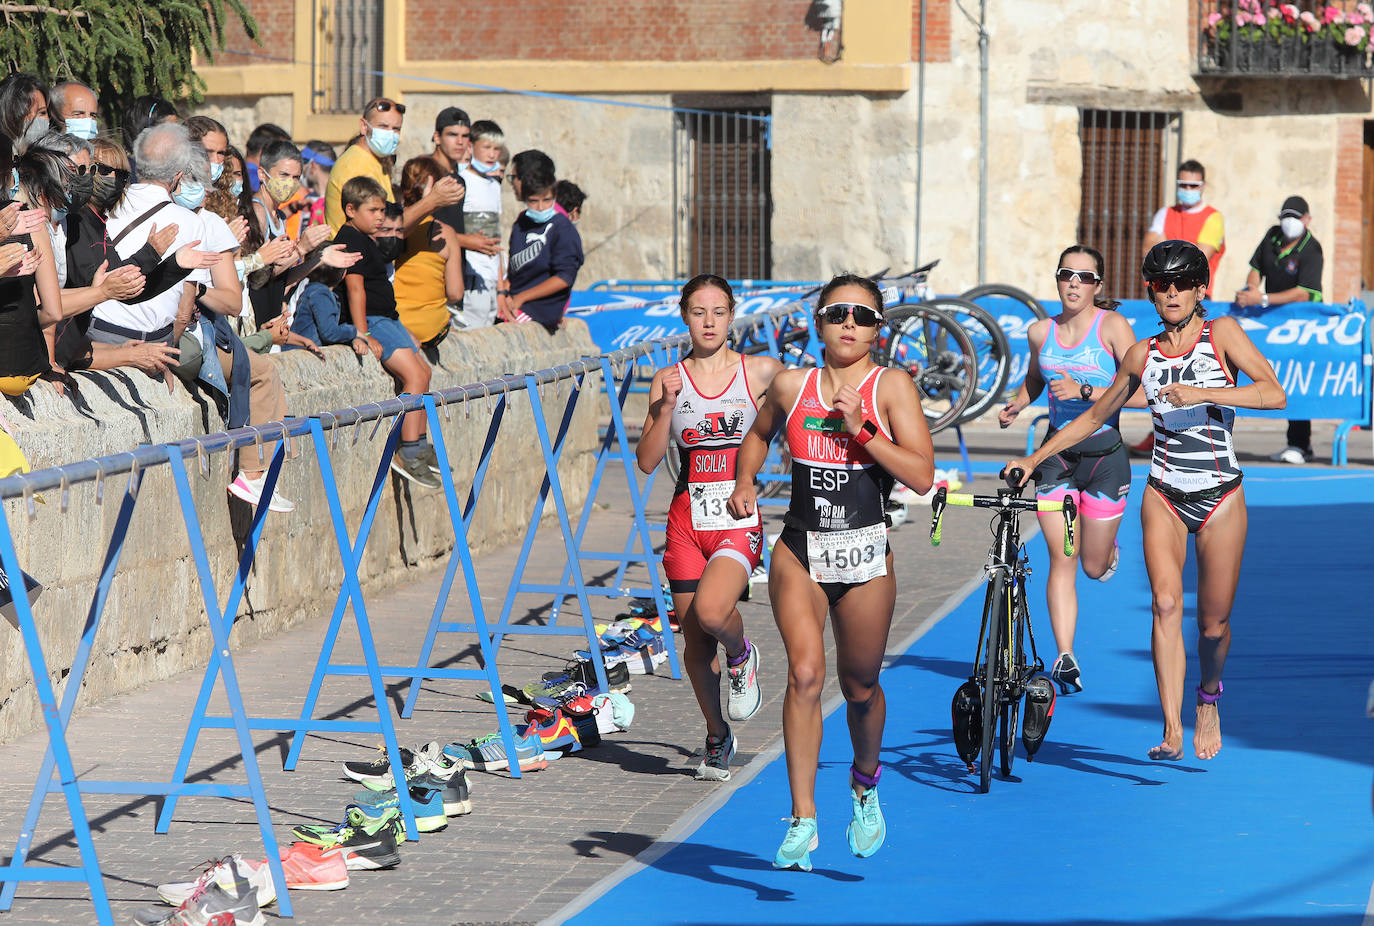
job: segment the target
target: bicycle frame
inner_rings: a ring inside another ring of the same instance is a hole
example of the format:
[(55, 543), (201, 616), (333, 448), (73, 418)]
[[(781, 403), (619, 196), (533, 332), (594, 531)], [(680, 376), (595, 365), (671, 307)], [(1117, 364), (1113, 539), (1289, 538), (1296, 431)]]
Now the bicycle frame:
[[(988, 584), (970, 680), (978, 686), (981, 698), (980, 790), (985, 793), (989, 790), (994, 736), (1000, 740), (1002, 774), (1009, 777), (1014, 755), (1014, 740), (1021, 699), (1030, 680), (1045, 668), (1036, 651), (1025, 586), (1030, 570), (1019, 532), (1019, 515), (1025, 511), (1061, 511), (1065, 520), (1064, 547), (1066, 555), (1072, 555), (1076, 506), (1072, 498), (1054, 502), (1019, 498), (1020, 488), (1000, 488), (996, 496), (952, 494), (941, 488), (932, 499), (931, 545), (940, 545), (943, 514), (947, 504), (994, 509), (997, 529), (985, 568)], [(1023, 647), (1028, 637), (1033, 662), (1027, 662)]]

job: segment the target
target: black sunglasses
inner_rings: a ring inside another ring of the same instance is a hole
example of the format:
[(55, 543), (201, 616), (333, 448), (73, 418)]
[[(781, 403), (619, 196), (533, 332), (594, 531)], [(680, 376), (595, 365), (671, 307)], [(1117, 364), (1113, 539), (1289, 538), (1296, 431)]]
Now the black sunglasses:
[(88, 174), (106, 176), (115, 176), (122, 179), (129, 177), (129, 171), (101, 163), (97, 162), (88, 165), (72, 165), (72, 171), (77, 176), (84, 176)]
[(1102, 277), (1094, 271), (1088, 270), (1077, 270), (1061, 267), (1056, 272), (1055, 277), (1060, 282), (1067, 283), (1075, 281), (1091, 285), (1099, 283)]
[(830, 324), (842, 324), (845, 320), (852, 313), (855, 324), (864, 327), (876, 327), (880, 325), (883, 319), (882, 312), (864, 304), (845, 302), (838, 302), (829, 304), (818, 309), (817, 314), (823, 322)]
[(1181, 292), (1203, 285), (1201, 281), (1195, 281), (1170, 279), (1168, 280), (1154, 280), (1146, 281), (1147, 288), (1154, 293), (1167, 293), (1171, 287)]
[(385, 99), (371, 101), (366, 108), (364, 114), (375, 109), (377, 112), (387, 112), (393, 109), (400, 115), (404, 116), (406, 112), (406, 105)]

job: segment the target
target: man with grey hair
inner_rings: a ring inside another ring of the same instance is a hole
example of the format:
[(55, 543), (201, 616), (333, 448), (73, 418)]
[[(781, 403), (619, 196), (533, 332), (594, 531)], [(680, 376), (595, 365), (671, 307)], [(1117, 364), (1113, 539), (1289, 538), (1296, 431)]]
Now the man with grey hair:
[[(130, 340), (164, 342), (176, 347), (200, 309), (209, 323), (206, 327), (197, 322), (193, 332), (209, 327), (214, 350), (205, 350), (200, 369), (183, 371), (182, 376), (216, 384), (227, 394), (229, 428), (284, 419), (286, 410), (283, 388), (272, 360), (247, 352), (226, 321), (240, 314), (243, 294), (231, 251), (225, 251), (209, 271), (209, 283), (186, 280), (140, 303), (101, 302), (94, 310), (89, 335), (93, 341), (122, 344)], [(184, 125), (166, 122), (143, 130), (134, 142), (134, 158), (140, 181), (132, 185), (107, 221), (107, 233), (119, 256), (125, 259), (142, 247), (156, 227), (174, 223), (178, 229), (171, 250), (202, 241), (207, 231), (198, 213), (176, 201), (192, 202), (188, 190), (209, 183), (209, 161), (204, 149), (193, 143)], [(255, 446), (239, 451), (240, 474), (229, 487), (230, 493), (256, 506), (261, 500), (266, 477)], [(276, 492), (269, 503), (275, 511), (293, 511), (294, 505)], [(263, 447), (265, 458), (270, 459), (271, 445)]]
[(99, 118), (98, 97), (92, 88), (76, 80), (65, 80), (54, 85), (49, 93), (49, 116), (54, 129), (62, 131), (88, 141), (97, 136), (99, 129)]

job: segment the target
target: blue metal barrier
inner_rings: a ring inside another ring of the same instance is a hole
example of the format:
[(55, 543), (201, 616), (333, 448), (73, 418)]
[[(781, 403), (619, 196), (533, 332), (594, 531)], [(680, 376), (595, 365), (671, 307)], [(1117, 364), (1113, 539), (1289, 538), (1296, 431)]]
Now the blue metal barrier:
[[(294, 770), (307, 735), (318, 731), (379, 733), (392, 768), (402, 768), (395, 724), (384, 686), (387, 677), (411, 680), (402, 716), (410, 717), (424, 679), (484, 680), (496, 705), (505, 703), (496, 655), (504, 635), (524, 633), (572, 634), (584, 638), (592, 654), (600, 650), (590, 598), (647, 592), (664, 616), (668, 613), (646, 509), (653, 474), (640, 481), (622, 409), (640, 363), (663, 365), (690, 343), (684, 334), (541, 371), (416, 396), (406, 395), (368, 406), (234, 430), (0, 479), (0, 498), (24, 498), (30, 514), (35, 493), (60, 489), (64, 511), (70, 485), (94, 480), (99, 504), (106, 477), (128, 474), (129, 478), (60, 705), (28, 596), (15, 594), (14, 605), (49, 742), (11, 863), (0, 867), (0, 910), (10, 909), (20, 881), (86, 882), (101, 926), (113, 923), (82, 794), (121, 794), (163, 797), (154, 832), (166, 834), (181, 796), (206, 796), (251, 801), (273, 879), (285, 884), (252, 734), (254, 730), (290, 731), (293, 739), (283, 768)], [(200, 585), (213, 645), (178, 758), (169, 781), (78, 781), (67, 736), (69, 723), (116, 574), (145, 472), (161, 464), (170, 468)], [(257, 506), (223, 608), (219, 599), (184, 460), (195, 455), (204, 474), (211, 454), (277, 442), (267, 467), (263, 499), (271, 498), (292, 437), (312, 441), (344, 576), (298, 718), (256, 716), (243, 703), (230, 645), (235, 619), (261, 539), (268, 505)], [(465, 417), (480, 400), (490, 421), (469, 493), (461, 506), (450, 469), (442, 465), (440, 476), (455, 542), (416, 666), (383, 666), (378, 659), (358, 572), (371, 532), (405, 412), (423, 410), (440, 460), (448, 461), (440, 414), (447, 420), (459, 404)], [(529, 401), (545, 472), (518, 562), (498, 621), (487, 621), (467, 534), (512, 394), (522, 390)], [(610, 407), (611, 422), (599, 450), (593, 483), (574, 529), (557, 471), (576, 406), (590, 376), (598, 375)], [(389, 424), (359, 529), (350, 537), (331, 457), (341, 429), (352, 428), (352, 445), (366, 423)], [(605, 471), (618, 459), (623, 467), (634, 514), (625, 547), (617, 553), (585, 549), (586, 530)], [(80, 866), (61, 868), (26, 864), (45, 798), (62, 792), (80, 856)], [(229, 758), (243, 761), (246, 785), (187, 781), (191, 759), (205, 729), (234, 729), (237, 749)], [(374, 722), (315, 718), (320, 688), (329, 676), (366, 677), (378, 717)], [(524, 574), (546, 500), (552, 499), (568, 560), (558, 585), (527, 584)], [(483, 662), (478, 670), (430, 667), (439, 632), (475, 633)], [(544, 626), (510, 623), (514, 597), (532, 592), (554, 596), (554, 617)], [(347, 665), (331, 661), (345, 610), (351, 610), (363, 651), (363, 665)], [(763, 326), (772, 350), (785, 348), (776, 334), (800, 308), (795, 306), (740, 320), (739, 327)], [(22, 576), (8, 514), (0, 509), (0, 564), (10, 576)], [(442, 620), (460, 567), (470, 603), (471, 622)], [(582, 563), (597, 560), (618, 563), (610, 587), (588, 586)], [(570, 388), (555, 432), (549, 432), (542, 391), (552, 383), (557, 401), (564, 383)], [(577, 598), (582, 626), (562, 627), (555, 621), (563, 600)], [(513, 727), (506, 710), (496, 710), (506, 754), (515, 756)], [(400, 788), (400, 802), (408, 838), (418, 838), (409, 792)], [(626, 570), (636, 563), (645, 567), (649, 584), (643, 590), (626, 587)], [(227, 697), (228, 715), (212, 716), (206, 712), (217, 683)], [(672, 631), (663, 621), (673, 677), (680, 677)], [(277, 895), (281, 916), (293, 915), (289, 894), (284, 888)], [(593, 658), (597, 680), (605, 687), (605, 665)], [(521, 777), (517, 761), (510, 775)]]

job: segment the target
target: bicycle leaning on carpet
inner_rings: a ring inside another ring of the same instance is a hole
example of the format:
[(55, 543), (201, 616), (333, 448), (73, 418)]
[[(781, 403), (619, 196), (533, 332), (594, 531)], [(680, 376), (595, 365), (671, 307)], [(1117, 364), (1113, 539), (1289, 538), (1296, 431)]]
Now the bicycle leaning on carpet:
[[(1021, 735), (1028, 762), (1042, 743), (1053, 715), (1056, 694), (1035, 647), (1025, 585), (1031, 571), (1018, 533), (1020, 512), (1063, 512), (1065, 555), (1072, 555), (1076, 506), (1072, 498), (1055, 501), (1020, 498), (1023, 472), (1015, 469), (1002, 474), (1011, 487), (999, 488), (995, 497), (948, 492), (944, 487), (937, 490), (932, 500), (931, 543), (937, 547), (941, 540), (943, 514), (947, 505), (993, 509), (992, 528), (994, 539), (985, 568), (988, 583), (972, 674), (956, 691), (951, 708), (955, 746), (970, 772), (979, 759), (980, 792), (989, 791), (994, 743), (999, 746), (1001, 775), (1009, 778), (1014, 761), (1016, 732), (1022, 698), (1028, 703)], [(1024, 643), (1030, 643), (1029, 658)]]

